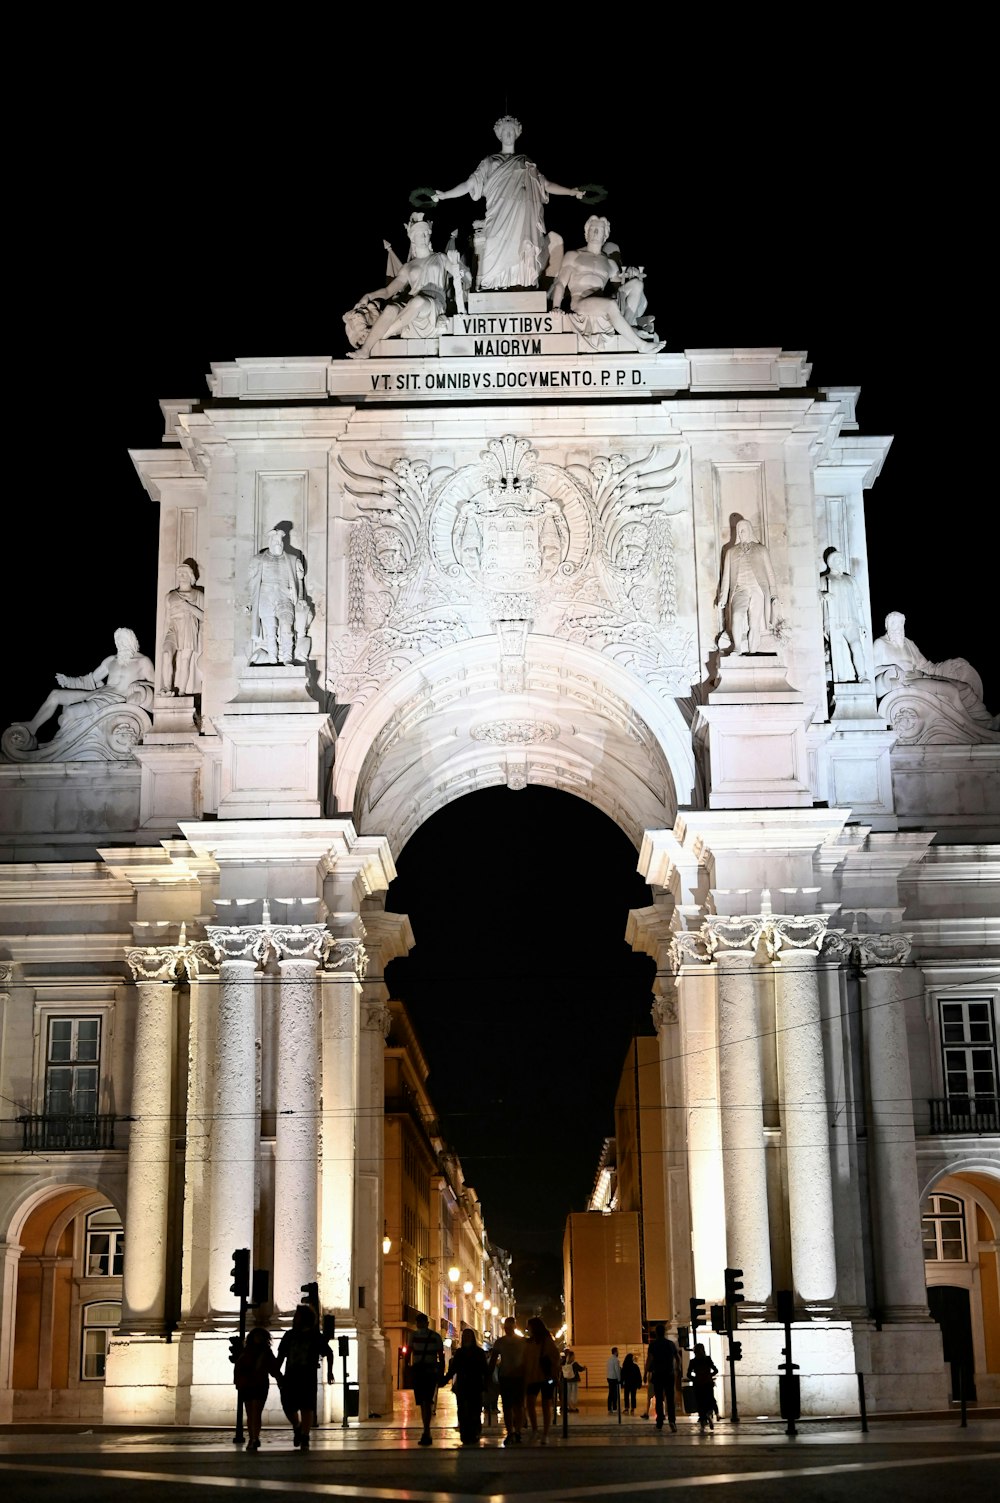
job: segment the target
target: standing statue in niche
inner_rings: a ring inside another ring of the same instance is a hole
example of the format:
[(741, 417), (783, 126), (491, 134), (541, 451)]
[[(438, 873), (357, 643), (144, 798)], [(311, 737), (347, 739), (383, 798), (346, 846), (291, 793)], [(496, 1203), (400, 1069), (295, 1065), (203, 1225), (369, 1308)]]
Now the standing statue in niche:
[(769, 633), (778, 619), (778, 604), (774, 572), (767, 548), (756, 539), (750, 522), (743, 518), (737, 525), (735, 542), (726, 552), (718, 601), (721, 617), (722, 637), (729, 636), (726, 643), (720, 637), (720, 647), (734, 645), (737, 654), (758, 653), (763, 633)]
[[(886, 634), (873, 642), (876, 693), (882, 707), (889, 715), (890, 724), (897, 728), (895, 713), (898, 704), (903, 713), (903, 744), (918, 741), (963, 744), (1000, 740), (1000, 715), (992, 716), (983, 702), (982, 678), (963, 657), (935, 663), (925, 658), (913, 641), (905, 636), (905, 615), (893, 611), (885, 617)], [(904, 689), (908, 691), (905, 705), (899, 704)]]
[(195, 583), (195, 572), (189, 564), (183, 562), (176, 570), (176, 586), (166, 595), (165, 608), (166, 627), (162, 645), (161, 692), (166, 695), (187, 696), (196, 694), (201, 686), (199, 669), (202, 625), (204, 614), (204, 590)]
[(547, 266), (553, 274), (558, 268), (552, 258), (562, 251), (562, 239), (546, 232), (543, 210), (551, 195), (586, 198), (586, 188), (566, 188), (548, 180), (528, 157), (513, 150), (522, 129), (519, 120), (507, 114), (497, 121), (493, 129), (501, 144), (501, 152), (487, 156), (467, 179), (448, 191), (435, 190), (430, 199), (435, 203), (468, 195), (474, 200), (486, 199), (486, 211), (483, 249), (477, 276), (477, 286), (486, 289), (535, 288)]
[(602, 296), (609, 282), (618, 282), (621, 277), (620, 267), (603, 251), (610, 234), (609, 220), (592, 214), (584, 226), (586, 246), (565, 255), (550, 294), (552, 307), (558, 309), (568, 288), (571, 300), (571, 321), (588, 345), (598, 349), (605, 347), (609, 336), (618, 335), (631, 350), (648, 354), (656, 353), (664, 347), (665, 341), (655, 339), (641, 327), (632, 327), (614, 297)]
[(863, 640), (866, 635), (861, 597), (857, 584), (847, 571), (845, 559), (841, 553), (834, 551), (827, 556), (828, 572), (822, 597), (824, 628), (829, 650), (833, 683), (840, 684), (865, 682)]
[(155, 669), (149, 658), (140, 652), (137, 636), (130, 629), (120, 628), (114, 632), (115, 653), (106, 657), (93, 672), (79, 677), (56, 674), (57, 689), (50, 692), (33, 719), (24, 725), (32, 739), (40, 727), (58, 713), (60, 732), (96, 718), (103, 709), (128, 702), (146, 706), (152, 703)]
[(252, 639), (249, 666), (286, 665), (306, 662), (311, 648), (311, 639), (306, 635), (311, 619), (311, 609), (304, 590), (304, 567), (301, 557), (286, 552), (284, 532), (273, 529), (267, 536), (267, 547), (256, 554), (251, 564), (249, 576), (250, 602), (246, 609), (252, 616)]
[[(384, 287), (364, 295), (344, 318), (349, 340), (359, 340), (358, 347), (349, 352), (349, 358), (368, 358), (374, 345), (383, 339), (402, 337), (428, 339), (447, 326), (447, 283), (461, 283), (463, 267), (457, 251), (452, 245), (446, 253), (433, 252), (431, 244), (432, 223), (421, 213), (413, 213), (405, 226), (410, 243), (410, 256), (399, 272)], [(390, 300), (406, 292), (410, 295), (402, 306)], [(376, 316), (372, 316), (373, 305), (380, 302), (386, 304)]]

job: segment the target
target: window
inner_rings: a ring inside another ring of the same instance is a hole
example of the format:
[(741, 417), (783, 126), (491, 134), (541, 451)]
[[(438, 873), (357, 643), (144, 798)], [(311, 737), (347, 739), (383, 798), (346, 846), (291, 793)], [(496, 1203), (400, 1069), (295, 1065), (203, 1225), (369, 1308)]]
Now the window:
[(930, 1195), (922, 1220), (924, 1261), (966, 1261), (965, 1221), (963, 1201), (946, 1195)]
[(103, 1380), (105, 1376), (106, 1359), (110, 1336), (120, 1323), (122, 1306), (118, 1303), (102, 1302), (84, 1306), (83, 1317), (81, 1376), (83, 1380)]
[(100, 1018), (50, 1017), (48, 1023), (46, 1062), (45, 1109), (47, 1115), (95, 1116), (98, 1109), (100, 1042)]
[(123, 1273), (124, 1233), (118, 1212), (113, 1207), (105, 1207), (88, 1215), (86, 1229), (85, 1275), (89, 1277), (119, 1275)]
[(975, 1109), (977, 1103), (984, 1112), (995, 1111), (997, 1091), (997, 1053), (992, 1001), (988, 999), (941, 1000), (941, 1025), (946, 1095), (951, 1103), (960, 1110)]

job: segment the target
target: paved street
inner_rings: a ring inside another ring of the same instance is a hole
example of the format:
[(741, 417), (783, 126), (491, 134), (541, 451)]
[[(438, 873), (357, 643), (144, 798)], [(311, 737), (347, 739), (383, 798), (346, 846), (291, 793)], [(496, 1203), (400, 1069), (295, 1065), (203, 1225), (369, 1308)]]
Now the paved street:
[(823, 1498), (824, 1503), (847, 1503), (858, 1496), (918, 1503), (968, 1493), (990, 1494), (1000, 1473), (1000, 1415), (971, 1413), (968, 1429), (960, 1429), (958, 1414), (910, 1420), (873, 1420), (869, 1435), (845, 1421), (804, 1421), (792, 1440), (779, 1422), (744, 1421), (738, 1428), (721, 1422), (713, 1434), (703, 1436), (684, 1419), (676, 1436), (633, 1417), (620, 1424), (598, 1411), (575, 1417), (568, 1439), (556, 1430), (546, 1448), (534, 1443), (503, 1449), (498, 1431), (489, 1429), (478, 1449), (459, 1446), (449, 1395), (442, 1403), (432, 1448), (418, 1448), (419, 1428), (404, 1409), (391, 1420), (319, 1430), (307, 1455), (292, 1449), (286, 1427), (265, 1429), (261, 1452), (251, 1455), (233, 1445), (231, 1433), (217, 1430), (90, 1430), (83, 1426), (0, 1428), (0, 1497), (22, 1503), (58, 1498), (88, 1503), (104, 1500), (210, 1500), (221, 1492), (280, 1493), (289, 1499), (334, 1498), (429, 1503), (474, 1499), (486, 1503), (541, 1503), (660, 1494), (693, 1488), (738, 1489), (739, 1503), (773, 1503), (777, 1483), (784, 1503)]

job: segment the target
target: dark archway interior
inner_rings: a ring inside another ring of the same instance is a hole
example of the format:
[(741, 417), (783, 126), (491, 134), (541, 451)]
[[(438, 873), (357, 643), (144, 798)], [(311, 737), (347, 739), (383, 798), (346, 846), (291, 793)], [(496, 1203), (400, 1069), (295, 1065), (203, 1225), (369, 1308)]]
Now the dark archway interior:
[(392, 994), (405, 1002), (428, 1059), (428, 1087), (446, 1135), (480, 1197), (489, 1236), (512, 1253), (519, 1307), (556, 1298), (562, 1285), (561, 1244), (567, 1212), (585, 1209), (604, 1137), (613, 1133), (613, 1101), (628, 1044), (635, 1034), (651, 1034), (653, 961), (631, 951), (624, 938), (628, 909), (651, 903), (649, 890), (636, 871), (637, 852), (619, 828), (596, 808), (566, 793), (531, 786), (517, 793), (502, 787), (465, 796), (436, 813), (419, 829), (401, 853), (385, 907), (409, 914), (417, 942), (409, 958), (391, 963), (387, 977)]

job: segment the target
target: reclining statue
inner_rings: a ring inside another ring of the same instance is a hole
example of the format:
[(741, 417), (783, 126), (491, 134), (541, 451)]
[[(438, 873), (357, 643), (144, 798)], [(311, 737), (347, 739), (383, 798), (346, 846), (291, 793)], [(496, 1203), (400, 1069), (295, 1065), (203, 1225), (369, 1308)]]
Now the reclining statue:
[(983, 690), (980, 676), (963, 657), (936, 663), (930, 662), (904, 633), (905, 615), (892, 611), (885, 619), (886, 634), (873, 642), (876, 692), (880, 709), (893, 729), (899, 730), (901, 744), (1000, 744), (1000, 716), (992, 716), (983, 702)]

